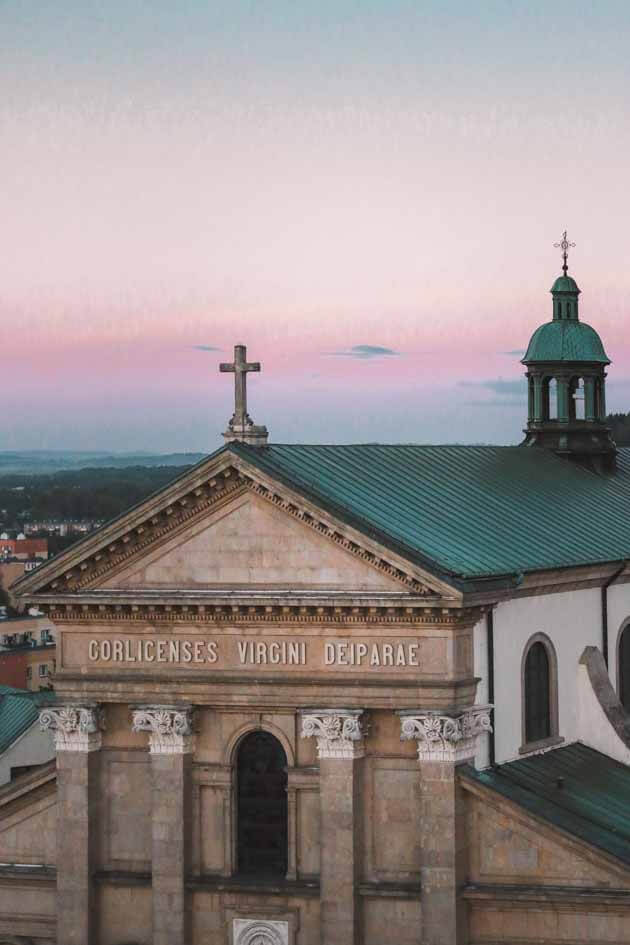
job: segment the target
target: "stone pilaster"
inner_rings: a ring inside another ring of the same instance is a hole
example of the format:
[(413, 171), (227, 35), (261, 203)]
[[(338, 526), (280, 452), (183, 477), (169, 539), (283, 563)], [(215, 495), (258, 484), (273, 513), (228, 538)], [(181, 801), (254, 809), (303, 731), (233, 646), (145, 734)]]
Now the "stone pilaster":
[(422, 945), (464, 945), (467, 941), (467, 919), (466, 906), (457, 894), (467, 875), (467, 853), (463, 796), (457, 778), (457, 764), (473, 760), (478, 736), (491, 730), (490, 706), (476, 706), (464, 711), (451, 714), (438, 711), (401, 712), (401, 739), (417, 739), (420, 768), (421, 813), (419, 826), (421, 850)]
[(362, 823), (361, 792), (362, 759), (364, 754), (364, 727), (361, 720), (362, 710), (322, 709), (303, 713), (301, 737), (316, 737), (320, 764), (321, 839), (321, 874), (320, 878), (321, 912), (321, 945), (360, 945), (361, 938), (358, 884), (360, 875), (361, 827)]
[(190, 706), (153, 706), (142, 706), (133, 711), (133, 731), (148, 731), (151, 758), (152, 778), (152, 898), (153, 930), (152, 945), (188, 945), (189, 940), (185, 894), (185, 878), (189, 869), (191, 839), (190, 816), (192, 797), (191, 769), (192, 765), (192, 711)]
[(93, 704), (68, 704), (45, 708), (40, 713), (40, 723), (42, 730), (52, 733), (57, 753), (57, 938), (66, 945), (91, 945), (95, 939), (94, 919), (95, 909), (92, 875), (94, 867), (96, 838), (96, 817), (101, 739), (102, 715), (99, 707)]

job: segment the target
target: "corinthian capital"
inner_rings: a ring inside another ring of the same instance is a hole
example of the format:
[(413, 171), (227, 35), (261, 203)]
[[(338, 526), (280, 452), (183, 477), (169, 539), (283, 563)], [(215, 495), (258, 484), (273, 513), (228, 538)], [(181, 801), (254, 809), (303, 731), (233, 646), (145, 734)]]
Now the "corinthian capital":
[(50, 706), (40, 710), (39, 719), (41, 729), (52, 734), (56, 751), (69, 751), (88, 752), (99, 749), (101, 745), (101, 731), (104, 727), (104, 720), (102, 711), (97, 704), (70, 704)]
[(139, 707), (133, 710), (132, 730), (136, 732), (145, 731), (149, 733), (150, 752), (154, 754), (182, 754), (192, 750), (192, 706), (151, 705)]
[(302, 714), (302, 726), (301, 737), (317, 737), (318, 758), (353, 758), (362, 757), (364, 750), (364, 743), (365, 727), (361, 719), (364, 710), (332, 709), (318, 709)]
[(436, 710), (423, 710), (416, 712), (400, 712), (401, 722), (401, 740), (417, 739), (418, 744), (418, 756), (420, 760), (458, 762), (474, 757), (478, 735), (492, 731), (490, 712), (492, 705), (475, 706), (460, 712), (449, 714)]

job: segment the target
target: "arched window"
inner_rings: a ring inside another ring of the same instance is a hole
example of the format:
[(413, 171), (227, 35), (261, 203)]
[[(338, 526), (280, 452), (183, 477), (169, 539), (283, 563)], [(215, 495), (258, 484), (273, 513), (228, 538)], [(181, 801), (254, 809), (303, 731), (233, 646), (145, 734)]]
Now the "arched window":
[(536, 634), (529, 642), (525, 650), (522, 668), (523, 738), (524, 747), (558, 736), (557, 717), (557, 673), (555, 655), (550, 641), (542, 634)]
[(618, 653), (618, 680), (619, 698), (626, 711), (630, 713), (630, 623), (622, 631), (619, 636)]
[(249, 874), (285, 876), (287, 871), (287, 760), (285, 752), (279, 741), (268, 732), (256, 731), (244, 737), (238, 749), (237, 772), (237, 860), (239, 872)]

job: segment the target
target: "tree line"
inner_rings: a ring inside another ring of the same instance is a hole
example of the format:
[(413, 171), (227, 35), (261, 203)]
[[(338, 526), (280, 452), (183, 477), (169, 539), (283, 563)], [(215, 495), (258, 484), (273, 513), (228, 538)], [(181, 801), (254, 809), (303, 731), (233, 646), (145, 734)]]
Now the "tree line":
[(29, 475), (13, 474), (0, 477), (0, 522), (7, 528), (18, 528), (29, 522), (46, 521), (105, 521), (118, 515), (164, 486), (190, 467), (137, 467), (119, 468), (88, 468), (45, 475)]

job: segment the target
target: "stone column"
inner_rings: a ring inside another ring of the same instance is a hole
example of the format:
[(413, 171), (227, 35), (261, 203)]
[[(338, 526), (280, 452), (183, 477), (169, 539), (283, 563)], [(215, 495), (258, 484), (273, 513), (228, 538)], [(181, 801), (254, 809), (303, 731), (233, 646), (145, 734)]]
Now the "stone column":
[(541, 421), (543, 418), (543, 381), (542, 377), (535, 375), (533, 378), (533, 416), (530, 418), (536, 421)]
[(422, 935), (422, 945), (462, 945), (467, 942), (467, 913), (458, 891), (467, 879), (467, 849), (462, 794), (457, 779), (457, 765), (474, 759), (477, 735), (491, 731), (490, 706), (476, 706), (451, 715), (438, 711), (401, 712), (401, 739), (417, 739), (420, 765), (420, 808)]
[(152, 945), (188, 945), (189, 941), (185, 888), (186, 876), (190, 869), (190, 853), (191, 841), (190, 816), (192, 797), (191, 771), (192, 765), (192, 710), (190, 706), (159, 706), (142, 706), (133, 711), (133, 731), (149, 731), (152, 777), (152, 902), (153, 930)]
[(360, 876), (361, 829), (362, 819), (360, 788), (364, 747), (364, 731), (361, 721), (362, 710), (332, 709), (319, 709), (302, 715), (302, 737), (316, 737), (320, 763), (321, 845), (320, 899), (321, 903), (321, 945), (361, 945), (361, 921), (357, 889)]
[(592, 377), (584, 377), (584, 390), (585, 406), (584, 417), (586, 421), (593, 421), (596, 419), (595, 414), (595, 379)]
[(92, 879), (95, 858), (96, 834), (95, 828), (98, 791), (99, 753), (101, 742), (102, 713), (96, 704), (66, 704), (42, 709), (39, 716), (41, 728), (53, 735), (57, 756), (57, 939), (65, 945), (91, 945), (96, 940), (95, 909)]

